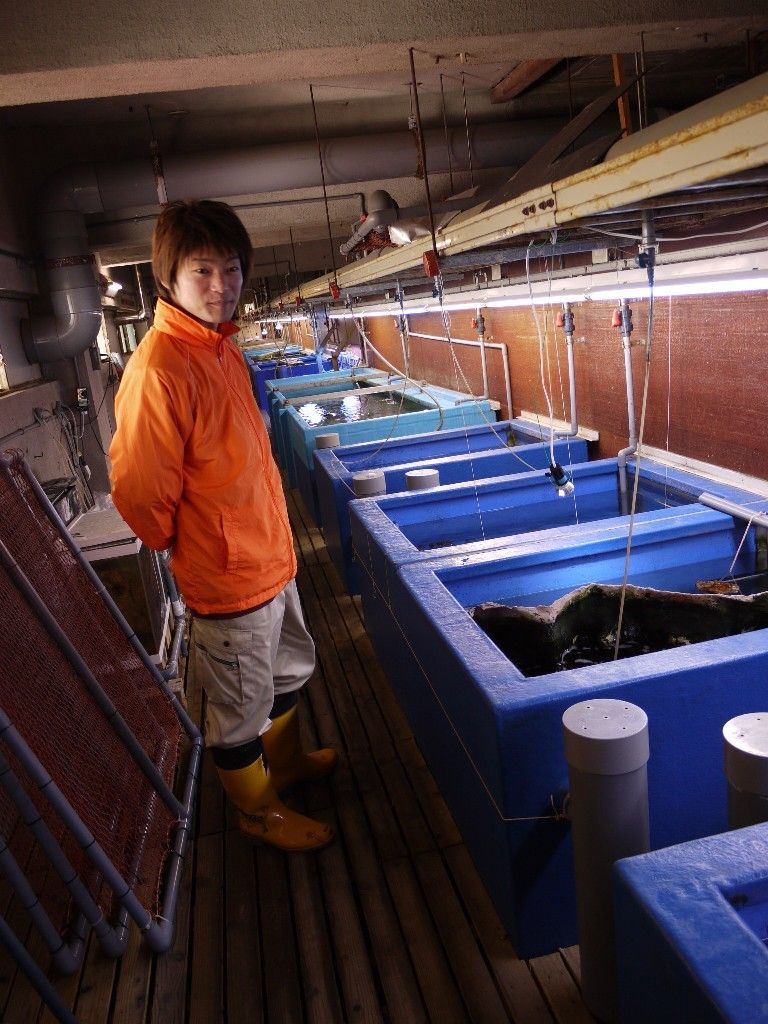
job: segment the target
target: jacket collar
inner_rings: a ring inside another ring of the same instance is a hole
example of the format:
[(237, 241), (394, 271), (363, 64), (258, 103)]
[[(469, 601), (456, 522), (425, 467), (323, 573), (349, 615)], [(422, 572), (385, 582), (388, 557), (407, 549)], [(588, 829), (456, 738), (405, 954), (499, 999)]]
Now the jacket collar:
[(215, 331), (207, 327), (185, 312), (162, 299), (158, 299), (155, 311), (153, 325), (157, 330), (188, 342), (195, 342), (214, 348), (223, 338), (231, 336), (240, 330), (239, 326), (230, 320), (219, 325), (219, 330)]

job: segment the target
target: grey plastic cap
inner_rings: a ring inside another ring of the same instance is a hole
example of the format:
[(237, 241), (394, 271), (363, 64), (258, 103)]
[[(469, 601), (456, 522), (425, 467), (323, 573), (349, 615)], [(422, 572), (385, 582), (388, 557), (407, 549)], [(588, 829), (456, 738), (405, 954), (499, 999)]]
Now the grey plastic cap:
[(768, 798), (768, 712), (756, 712), (738, 716), (728, 721), (723, 728), (725, 772), (729, 783), (739, 791)]
[(354, 492), (357, 497), (370, 497), (380, 495), (386, 493), (386, 484), (384, 474), (381, 470), (373, 469), (360, 471), (353, 474), (352, 483)]
[(337, 447), (340, 445), (340, 435), (336, 432), (326, 433), (315, 435), (315, 445), (317, 449), (327, 449)]
[(605, 775), (619, 775), (634, 771), (646, 764), (649, 756), (648, 720), (646, 713), (636, 705), (615, 699), (597, 699), (578, 703), (567, 709), (563, 715), (565, 754), (569, 766), (586, 773)]
[(411, 491), (431, 489), (440, 486), (439, 473), (437, 469), (414, 469), (406, 472), (405, 476), (406, 488)]

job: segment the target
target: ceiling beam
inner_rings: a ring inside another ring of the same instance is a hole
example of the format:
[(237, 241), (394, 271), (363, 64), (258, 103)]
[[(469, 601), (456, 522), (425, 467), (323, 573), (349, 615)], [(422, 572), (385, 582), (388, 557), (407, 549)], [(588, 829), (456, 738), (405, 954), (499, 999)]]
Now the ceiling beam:
[(522, 93), (561, 62), (562, 58), (553, 59), (534, 59), (521, 62), (490, 90), (491, 103), (502, 103), (514, 98)]

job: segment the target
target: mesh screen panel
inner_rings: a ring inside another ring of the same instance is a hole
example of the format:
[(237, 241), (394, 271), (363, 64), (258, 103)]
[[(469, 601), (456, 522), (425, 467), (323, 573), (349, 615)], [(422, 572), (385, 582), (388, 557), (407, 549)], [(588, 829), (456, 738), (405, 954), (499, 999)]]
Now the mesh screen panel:
[[(161, 874), (174, 820), (79, 678), (6, 572), (0, 572), (0, 615), (4, 626), (0, 658), (0, 685), (3, 709), (149, 912), (156, 913)], [(47, 516), (25, 476), (22, 460), (14, 460), (9, 471), (4, 465), (0, 474), (0, 537), (16, 561), (167, 782), (172, 784), (182, 729), (171, 702), (141, 660), (97, 592), (88, 575)], [(66, 851), (97, 901), (107, 913), (112, 895), (65, 838)], [(47, 801), (28, 790), (53, 832), (61, 835), (61, 823), (52, 820)]]
[[(41, 901), (44, 909), (50, 920), (67, 942), (71, 940), (70, 927), (78, 910), (73, 904), (69, 891), (53, 869), (44, 851), (38, 844), (32, 831), (24, 823), (6, 790), (0, 785), (0, 832), (16, 862), (34, 891)], [(62, 823), (50, 819), (49, 825), (54, 831), (54, 835), (82, 879), (94, 875), (89, 885), (90, 890), (97, 890), (99, 883), (95, 871)], [(26, 772), (9, 750), (2, 747), (0, 751), (19, 781), (26, 780)], [(24, 786), (31, 795), (32, 787)]]

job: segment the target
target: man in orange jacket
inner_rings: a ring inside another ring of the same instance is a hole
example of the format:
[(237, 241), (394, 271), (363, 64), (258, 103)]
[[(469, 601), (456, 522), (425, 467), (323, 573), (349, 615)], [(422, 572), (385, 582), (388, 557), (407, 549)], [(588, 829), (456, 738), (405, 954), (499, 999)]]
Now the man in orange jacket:
[(292, 811), (280, 799), (279, 792), (299, 782), (320, 778), (334, 768), (338, 755), (330, 748), (304, 754), (299, 739), (296, 695), (314, 670), (314, 646), (304, 624), (295, 583), (296, 561), (281, 480), (253, 394), (243, 357), (231, 338), (239, 328), (231, 321), (250, 265), (252, 249), (248, 233), (229, 206), (213, 201), (173, 202), (163, 209), (153, 233), (153, 271), (159, 296), (153, 325), (128, 363), (115, 402), (117, 428), (110, 448), (112, 492), (116, 507), (141, 540), (153, 549), (172, 549), (173, 569), (192, 614), (189, 671), (206, 693), (206, 742), (225, 790), (238, 809), (241, 829), (248, 835), (286, 850), (308, 850), (323, 846), (333, 837), (330, 827)]

